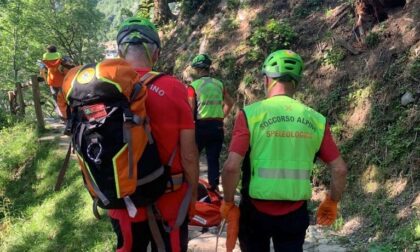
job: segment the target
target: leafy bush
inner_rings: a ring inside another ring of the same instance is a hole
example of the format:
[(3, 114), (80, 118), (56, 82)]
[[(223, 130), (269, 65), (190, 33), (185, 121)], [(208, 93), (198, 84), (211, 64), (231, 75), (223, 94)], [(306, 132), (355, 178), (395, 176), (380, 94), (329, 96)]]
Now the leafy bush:
[(3, 128), (11, 126), (13, 123), (13, 117), (9, 114), (5, 112), (7, 111), (0, 110), (0, 131)]
[(205, 0), (183, 0), (180, 8), (182, 15), (182, 16), (189, 17), (193, 16), (204, 1)]
[(226, 32), (232, 31), (238, 29), (239, 25), (237, 21), (231, 18), (227, 18), (222, 24), (222, 27), (221, 31)]
[[(2, 200), (1, 196), (3, 195), (4, 187), (10, 179), (10, 175), (13, 170), (25, 164), (27, 160), (35, 155), (37, 145), (36, 140), (36, 133), (35, 129), (30, 127), (26, 124), (20, 123), (12, 127), (0, 130), (0, 203)], [(1, 220), (1, 214), (0, 217)]]
[(309, 15), (314, 11), (315, 11), (319, 10), (322, 5), (324, 1), (325, 0), (305, 0), (302, 4), (296, 7), (293, 11), (293, 16), (299, 18), (303, 18)]
[(331, 65), (335, 67), (338, 67), (339, 63), (344, 59), (346, 55), (344, 50), (339, 47), (334, 47), (330, 49), (324, 54), (322, 61), (324, 65)]
[(380, 35), (378, 33), (374, 32), (370, 32), (366, 37), (365, 42), (368, 48), (373, 48), (377, 46), (379, 44), (380, 40)]
[(253, 32), (251, 37), (249, 41), (250, 45), (258, 48), (262, 50), (266, 54), (275, 50), (282, 49), (289, 49), (294, 41), (297, 39), (297, 35), (289, 23), (284, 21), (278, 21), (274, 19), (270, 19), (264, 26), (257, 27)]
[(411, 64), (410, 69), (410, 75), (414, 77), (418, 76), (418, 75), (420, 72), (420, 58), (418, 58)]
[(227, 2), (227, 6), (229, 10), (234, 10), (238, 9), (241, 3), (241, 1), (239, 0), (228, 0)]

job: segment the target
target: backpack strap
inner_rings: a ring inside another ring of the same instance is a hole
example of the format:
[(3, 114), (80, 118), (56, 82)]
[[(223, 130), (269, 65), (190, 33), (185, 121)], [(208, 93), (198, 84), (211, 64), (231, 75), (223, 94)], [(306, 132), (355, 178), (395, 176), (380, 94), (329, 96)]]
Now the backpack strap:
[(152, 237), (155, 242), (157, 249), (158, 252), (162, 252), (166, 251), (165, 244), (161, 233), (157, 223), (157, 216), (161, 216), (159, 212), (157, 210), (155, 205), (151, 204), (146, 207), (147, 217), (149, 227)]
[[(148, 124), (148, 118), (142, 118), (134, 114), (128, 109), (126, 109), (123, 114), (124, 118), (124, 130), (123, 128), (124, 141), (128, 146), (128, 154), (129, 174), (129, 178), (131, 178), (133, 174), (134, 165), (133, 160), (133, 146), (131, 132), (130, 128), (129, 123), (133, 123), (138, 125)], [(130, 104), (138, 95), (141, 91), (143, 86), (146, 85), (157, 78), (162, 75), (162, 73), (154, 72), (149, 72), (145, 74), (145, 75), (141, 77), (138, 83), (136, 83), (130, 96), (129, 100)], [(145, 130), (149, 143), (152, 144), (153, 140), (150, 129), (145, 125)], [(150, 177), (145, 183), (151, 182), (154, 178)], [(157, 177), (162, 173), (153, 174)]]
[(130, 97), (130, 102), (135, 99), (143, 86), (149, 87), (152, 82), (153, 81), (160, 77), (164, 75), (163, 73), (151, 71), (145, 74), (140, 78), (139, 82), (135, 84), (133, 91)]
[(153, 71), (149, 71), (140, 78), (139, 83), (141, 85), (150, 86), (151, 82), (164, 75), (164, 73), (157, 72)]
[(175, 229), (179, 228), (183, 223), (187, 215), (189, 208), (190, 203), (192, 198), (192, 189), (191, 185), (188, 185), (188, 188), (186, 193), (182, 201), (178, 211), (178, 216), (177, 216), (175, 224), (172, 230)]
[[(137, 186), (140, 186), (148, 183), (154, 180), (160, 176), (165, 172), (165, 168), (163, 164), (161, 167), (153, 172), (147, 176), (137, 181)], [(177, 147), (176, 146), (172, 153), (168, 162), (167, 166), (171, 167), (173, 163), (177, 149)], [(182, 184), (182, 181), (181, 182)]]

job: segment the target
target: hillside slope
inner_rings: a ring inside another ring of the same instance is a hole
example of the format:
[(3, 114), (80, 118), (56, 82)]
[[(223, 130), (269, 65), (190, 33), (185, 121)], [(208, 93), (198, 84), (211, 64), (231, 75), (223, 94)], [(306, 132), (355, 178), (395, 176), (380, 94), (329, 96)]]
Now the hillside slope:
[[(405, 7), (388, 10), (389, 19), (374, 26), (367, 36), (364, 43), (357, 43), (352, 34), (355, 17), (350, 6), (335, 28), (331, 28), (338, 18), (338, 13), (347, 1), (312, 0), (276, 1), (261, 1), (217, 0), (204, 2), (192, 18), (163, 28), (164, 44), (161, 67), (167, 71), (178, 75), (187, 82), (191, 80), (188, 64), (199, 51), (209, 53), (214, 60), (214, 74), (222, 79), (236, 99), (237, 109), (262, 97), (261, 77), (259, 70), (265, 56), (274, 49), (290, 48), (301, 54), (306, 62), (305, 77), (299, 88), (298, 98), (327, 116), (333, 133), (350, 168), (347, 192), (341, 204), (341, 215), (334, 226), (342, 235), (342, 242), (355, 250), (376, 249), (387, 251), (404, 250), (412, 251), (419, 249), (420, 229), (420, 182), (419, 100), (420, 92), (420, 5), (419, 1), (408, 0)], [(313, 178), (314, 185), (321, 191), (329, 181), (328, 170), (322, 165), (317, 163)], [(315, 193), (313, 201), (318, 202), (321, 196)]]

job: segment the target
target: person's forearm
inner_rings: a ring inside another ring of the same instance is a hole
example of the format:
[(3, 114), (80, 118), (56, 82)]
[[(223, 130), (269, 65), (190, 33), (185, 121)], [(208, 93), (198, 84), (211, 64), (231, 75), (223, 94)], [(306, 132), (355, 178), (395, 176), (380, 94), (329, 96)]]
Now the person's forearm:
[(223, 99), (224, 105), (223, 107), (224, 117), (227, 117), (229, 114), (234, 104), (234, 101), (232, 97), (228, 94), (226, 90), (224, 92), (224, 97)]
[(197, 194), (198, 183), (199, 177), (199, 164), (198, 151), (196, 147), (195, 147), (193, 151), (189, 153), (181, 153), (181, 160), (184, 171), (185, 179), (190, 186), (191, 186), (192, 190), (193, 199), (195, 199)]
[(228, 158), (224, 164), (223, 170), (222, 173), (222, 180), (224, 199), (227, 202), (233, 202), (236, 189), (237, 186), (240, 180), (240, 164), (242, 160), (242, 157), (239, 158), (240, 160), (233, 158), (232, 155), (236, 155), (239, 156), (239, 154), (233, 153), (231, 151)]
[(232, 105), (230, 104), (224, 104), (223, 109), (225, 119), (229, 114), (232, 108)]
[(188, 102), (191, 108), (191, 111), (194, 119), (195, 107), (195, 99), (191, 98), (190, 99), (189, 97)]
[(330, 197), (335, 201), (340, 201), (344, 190), (346, 185), (347, 175), (347, 168), (344, 160), (340, 157), (330, 163), (329, 165), (331, 169), (332, 178), (330, 188)]

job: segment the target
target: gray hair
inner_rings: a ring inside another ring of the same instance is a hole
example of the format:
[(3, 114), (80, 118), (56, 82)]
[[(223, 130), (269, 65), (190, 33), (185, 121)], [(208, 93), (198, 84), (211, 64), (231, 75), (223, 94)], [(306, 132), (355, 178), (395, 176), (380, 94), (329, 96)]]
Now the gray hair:
[(119, 47), (120, 54), (124, 59), (128, 56), (132, 58), (148, 58), (147, 49), (151, 57), (158, 48), (157, 45), (150, 43), (144, 43), (142, 44), (124, 44)]

